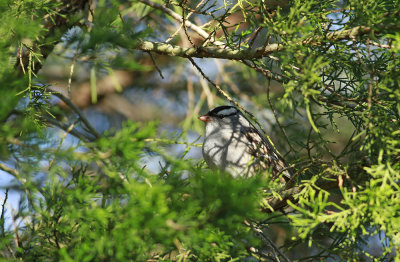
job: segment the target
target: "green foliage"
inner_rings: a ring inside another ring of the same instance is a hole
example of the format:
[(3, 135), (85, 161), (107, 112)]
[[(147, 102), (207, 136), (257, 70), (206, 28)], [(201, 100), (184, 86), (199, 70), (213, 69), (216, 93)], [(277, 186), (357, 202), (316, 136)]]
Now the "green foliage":
[[(35, 185), (27, 186), (28, 191), (40, 192), (41, 197), (31, 204), (35, 215), (20, 238), (28, 240), (22, 242), (19, 251), (25, 260), (50, 259), (80, 261), (102, 260), (133, 261), (141, 261), (149, 259), (159, 254), (168, 254), (164, 259), (174, 259), (184, 255), (201, 260), (213, 257), (223, 258), (247, 255), (241, 251), (248, 228), (242, 223), (245, 218), (249, 219), (257, 216), (258, 202), (259, 178), (234, 180), (230, 175), (203, 171), (198, 168), (192, 168), (190, 177), (183, 178), (180, 172), (173, 171), (165, 176), (153, 174), (140, 167), (140, 161), (144, 148), (150, 145), (143, 141), (154, 134), (156, 125), (152, 124), (143, 127), (130, 123), (111, 138), (98, 140), (98, 153), (76, 157), (80, 163), (70, 163), (71, 171), (53, 167), (43, 185), (35, 189)], [(103, 168), (95, 173), (87, 168), (91, 164), (99, 161), (104, 163)], [(61, 157), (60, 151), (57, 161), (67, 161)]]

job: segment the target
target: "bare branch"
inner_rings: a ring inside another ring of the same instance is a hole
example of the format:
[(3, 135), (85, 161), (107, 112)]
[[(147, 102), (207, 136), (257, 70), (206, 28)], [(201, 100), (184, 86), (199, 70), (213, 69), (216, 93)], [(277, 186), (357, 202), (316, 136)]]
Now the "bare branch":
[[(269, 44), (267, 46), (254, 49), (238, 49), (234, 50), (225, 48), (211, 47), (188, 48), (159, 42), (141, 41), (132, 47), (133, 49), (156, 53), (164, 55), (185, 57), (202, 58), (215, 58), (237, 60), (248, 60), (266, 57), (272, 53), (285, 50), (285, 46), (277, 43)], [(371, 27), (362, 26), (358, 26), (353, 28), (345, 30), (329, 33), (323, 36), (310, 37), (298, 43), (291, 43), (294, 45), (316, 45), (328, 41), (337, 41), (347, 39), (353, 39), (357, 36), (361, 36), (372, 32)], [(392, 25), (392, 29), (396, 29), (397, 25)], [(188, 27), (189, 21), (185, 22)], [(147, 0), (139, 0), (143, 2)]]
[(71, 125), (66, 124), (62, 123), (51, 117), (46, 116), (42, 116), (42, 118), (51, 124), (58, 127), (83, 141), (88, 142), (93, 141), (94, 139), (80, 132), (74, 128), (71, 129)]
[(235, 50), (212, 47), (184, 48), (184, 47), (168, 44), (158, 42), (142, 41), (132, 47), (133, 49), (150, 52), (154, 52), (163, 55), (184, 57), (203, 58), (215, 58), (226, 59), (239, 60), (248, 59), (261, 58), (269, 54), (274, 52), (283, 50), (283, 46), (276, 44), (271, 44), (264, 48), (266, 49), (249, 49)]
[[(76, 112), (80, 119), (89, 130), (96, 138), (97, 140), (101, 136), (90, 123), (87, 119), (83, 114), (83, 113), (78, 107), (73, 104), (71, 100), (70, 100), (62, 94), (58, 92), (51, 91), (51, 95), (52, 94), (57, 97), (70, 107), (72, 110)], [(68, 129), (67, 127), (66, 131)]]

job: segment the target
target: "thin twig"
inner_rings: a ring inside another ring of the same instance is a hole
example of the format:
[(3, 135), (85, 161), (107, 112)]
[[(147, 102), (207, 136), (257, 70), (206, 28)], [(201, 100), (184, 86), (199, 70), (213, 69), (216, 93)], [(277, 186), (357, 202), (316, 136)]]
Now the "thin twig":
[(272, 102), (271, 103), (270, 94), (270, 79), (268, 79), (267, 88), (267, 99), (270, 107), (273, 113), (277, 124), (284, 136), (291, 150), (291, 151), (296, 152), (292, 145), (291, 144), (289, 139), (285, 130), (280, 123), (276, 110)]
[(67, 90), (68, 98), (71, 99), (71, 90), (72, 78), (74, 71), (75, 66), (78, 55), (78, 51), (80, 47), (81, 43), (81, 41), (79, 41), (77, 46), (74, 52), (74, 54), (70, 68), (70, 74), (68, 80)]
[(161, 78), (164, 79), (164, 77), (161, 70), (157, 65), (155, 60), (151, 52), (147, 52), (149, 55), (152, 61), (155, 68), (158, 72)]
[(189, 60), (195, 68), (199, 71), (203, 78), (204, 78), (216, 88), (220, 94), (224, 96), (230, 103), (234, 104), (238, 107), (245, 111), (245, 109), (241, 106), (229, 96), (230, 95), (223, 90), (222, 91), (221, 87), (211, 80), (194, 61), (193, 58), (189, 57), (188, 58)]
[[(177, 21), (181, 23), (183, 23), (183, 21), (182, 16), (181, 16), (172, 10), (162, 5), (146, 0), (137, 0), (140, 2), (153, 8), (160, 10), (169, 15)], [(188, 21), (185, 22), (186, 27), (190, 28), (191, 29), (198, 34), (204, 38), (207, 39), (209, 38), (209, 34), (201, 28), (198, 26)], [(224, 45), (224, 43), (220, 42), (214, 42), (214, 44), (219, 45)]]
[(16, 247), (19, 248), (20, 248), (21, 244), (21, 239), (19, 235), (19, 230), (16, 219), (15, 220), (16, 216), (14, 215), (12, 215), (12, 220), (14, 235), (14, 242)]
[(248, 37), (251, 38), (249, 45), (250, 48), (252, 48), (257, 37), (260, 32), (263, 28), (264, 27), (258, 27), (255, 31), (251, 36)]
[(392, 45), (391, 44), (387, 45), (388, 44), (383, 44), (376, 42), (370, 41), (370, 43), (371, 45), (386, 49), (391, 49), (392, 47)]
[[(190, 143), (191, 142), (187, 142), (181, 141), (173, 140), (158, 138), (147, 138), (142, 141), (149, 142), (157, 142), (167, 144), (180, 144), (189, 146), (200, 147), (202, 146), (202, 144), (198, 144), (194, 143), (197, 141)], [(132, 142), (136, 142), (139, 140), (137, 139), (132, 138), (131, 140)]]
[(24, 75), (26, 74), (25, 67), (23, 60), (22, 54), (23, 52), (23, 45), (21, 42), (18, 53), (19, 58), (20, 68), (22, 68), (23, 73)]
[(247, 101), (251, 101), (250, 97), (246, 94), (243, 91), (242, 93), (239, 87), (238, 87), (232, 78), (232, 77), (229, 76), (224, 67), (226, 64), (217, 59), (215, 59), (215, 63), (218, 69), (219, 74), (224, 82), (228, 84), (231, 90), (239, 97), (243, 100)]
[(182, 9), (182, 23), (184, 30), (186, 36), (188, 41), (189, 41), (192, 46), (192, 47), (196, 47), (196, 46), (192, 40), (187, 30), (185, 15), (185, 8), (183, 8), (183, 5), (185, 5), (187, 0), (183, 0)]
[(205, 74), (201, 69), (194, 61), (191, 57), (188, 57), (189, 60), (192, 64), (200, 73), (203, 77), (204, 78), (216, 88), (220, 94), (222, 94), (229, 102), (233, 104), (247, 114), (257, 125), (264, 134), (266, 133), (262, 126), (254, 116), (253, 114), (248, 111), (242, 106), (237, 102), (230, 97), (228, 93), (227, 93), (218, 85), (207, 76)]
[(268, 78), (276, 81), (282, 83), (284, 82), (284, 78), (288, 79), (287, 78), (287, 77), (283, 75), (278, 73), (274, 73), (267, 69), (262, 68), (254, 64), (254, 62), (251, 64), (245, 60), (241, 60), (242, 63), (251, 68), (262, 74)]
[(8, 196), (9, 188), (6, 188), (5, 193), (4, 201), (3, 201), (1, 213), (0, 219), (1, 227), (1, 233), (2, 237), (5, 237), (5, 217), (4, 219), (5, 213), (5, 206), (8, 199)]
[[(367, 71), (369, 71), (369, 78), (368, 91), (368, 95), (367, 99), (369, 119), (370, 119), (369, 124), (368, 126), (370, 130), (372, 130), (374, 125), (373, 122), (373, 114), (371, 109), (372, 107), (373, 94), (374, 80), (374, 72), (375, 70), (374, 63), (371, 63), (371, 69)], [(367, 45), (366, 43), (367, 50), (368, 60), (372, 62), (369, 42), (369, 37), (367, 40)]]
[(199, 81), (202, 88), (202, 94), (201, 92), (199, 103), (197, 104), (197, 108), (198, 112), (200, 112), (201, 102), (202, 101), (206, 98), (208, 107), (211, 108), (214, 104), (214, 98), (208, 85), (207, 81), (205, 80), (197, 69), (193, 67), (193, 70), (198, 77), (199, 77)]
[[(264, 233), (260, 227), (254, 223), (250, 223), (246, 221), (245, 221), (247, 225), (251, 227), (251, 229), (257, 233), (257, 235), (259, 235), (262, 241), (267, 244), (272, 248), (272, 250), (277, 252), (286, 262), (290, 262), (291, 261), (280, 249), (269, 237), (265, 234)], [(279, 261), (279, 259), (280, 258), (276, 257), (276, 260)]]
[(183, 26), (183, 24), (180, 24), (179, 28), (175, 30), (175, 32), (169, 36), (167, 40), (164, 41), (164, 43), (169, 43), (172, 39), (173, 41), (173, 39), (179, 32)]
[[(182, 27), (183, 27), (183, 23), (181, 23), (178, 29), (172, 34), (171, 35), (165, 42), (166, 43), (170, 42), (179, 32)], [(192, 11), (186, 16), (186, 20), (187, 20), (193, 15), (194, 11)], [(203, 4), (204, 0), (201, 0), (197, 6), (196, 6), (195, 10), (201, 6)], [(182, 7), (183, 9), (183, 6)]]
[[(62, 136), (59, 144), (56, 151), (57, 152), (59, 151), (61, 147), (63, 142), (66, 137), (72, 130), (75, 126), (75, 123), (74, 123), (72, 124), (71, 124), (65, 132), (63, 136)], [(52, 154), (54, 155), (52, 159), (49, 164), (48, 170), (50, 170), (52, 166), (53, 162), (54, 163), (56, 156), (56, 154)]]
[(83, 141), (88, 142), (93, 141), (94, 139), (89, 137), (86, 135), (80, 132), (74, 128), (70, 130), (69, 130), (71, 125), (65, 124), (54, 119), (54, 118), (46, 116), (42, 116), (42, 118), (51, 124), (58, 127)]
[(72, 103), (72, 101), (67, 98), (62, 94), (58, 92), (51, 91), (51, 95), (52, 94), (57, 97), (70, 107), (72, 110), (76, 112), (80, 119), (94, 136), (95, 136), (96, 139), (100, 138), (101, 136), (90, 123), (85, 116), (84, 116), (82, 111), (76, 106)]
[(187, 99), (188, 97), (187, 107), (188, 107), (185, 119), (186, 122), (188, 118), (190, 120), (193, 115), (194, 104), (195, 98), (193, 85), (193, 81), (192, 77), (189, 77), (187, 83)]

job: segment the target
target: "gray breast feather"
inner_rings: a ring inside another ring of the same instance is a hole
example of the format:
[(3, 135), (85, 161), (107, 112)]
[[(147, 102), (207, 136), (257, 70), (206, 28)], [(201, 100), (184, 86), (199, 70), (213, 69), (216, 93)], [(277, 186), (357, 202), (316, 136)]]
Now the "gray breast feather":
[(282, 172), (284, 176), (290, 179), (291, 175), (289, 171), (284, 169), (287, 167), (283, 160), (274, 150), (267, 140), (263, 138), (255, 128), (250, 126), (241, 128), (240, 132), (227, 132), (216, 129), (208, 133), (203, 144), (203, 155), (205, 160), (210, 167), (211, 168), (229, 172), (235, 176), (242, 175), (252, 175), (260, 171), (270, 169), (273, 176), (277, 176)]

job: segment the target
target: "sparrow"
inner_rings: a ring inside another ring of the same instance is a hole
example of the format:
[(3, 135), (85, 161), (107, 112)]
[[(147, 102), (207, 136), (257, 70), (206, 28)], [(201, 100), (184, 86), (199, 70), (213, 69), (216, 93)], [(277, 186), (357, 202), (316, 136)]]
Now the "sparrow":
[(198, 118), (205, 123), (205, 132), (202, 153), (206, 162), (211, 169), (229, 172), (235, 177), (240, 176), (252, 176), (264, 170), (270, 170), (273, 178), (280, 176), (287, 182), (291, 179), (292, 175), (284, 161), (280, 155), (276, 153), (273, 147), (239, 109), (233, 106), (226, 105), (217, 107)]

